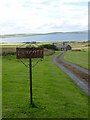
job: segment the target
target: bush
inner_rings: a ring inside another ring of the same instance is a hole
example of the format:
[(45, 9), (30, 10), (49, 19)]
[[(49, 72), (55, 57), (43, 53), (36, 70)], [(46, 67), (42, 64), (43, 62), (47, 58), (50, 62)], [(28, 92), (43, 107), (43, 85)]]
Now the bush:
[(14, 52), (10, 53), (6, 53), (4, 52), (3, 51), (2, 56), (12, 55), (16, 55), (16, 53)]
[(41, 45), (40, 47), (50, 49), (54, 50), (58, 50), (54, 44), (43, 44), (45, 45)]

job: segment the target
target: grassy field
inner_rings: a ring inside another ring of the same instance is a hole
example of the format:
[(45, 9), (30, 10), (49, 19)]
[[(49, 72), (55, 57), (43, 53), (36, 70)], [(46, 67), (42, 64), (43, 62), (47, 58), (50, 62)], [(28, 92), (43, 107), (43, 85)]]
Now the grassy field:
[[(3, 113), (3, 118), (87, 118), (88, 116), (88, 99), (86, 95), (76, 86), (68, 76), (64, 73), (53, 63), (52, 59), (53, 55), (49, 56), (46, 56), (43, 61), (39, 62), (33, 69), (33, 108), (29, 103), (29, 69), (24, 66), (18, 59), (17, 61), (15, 55), (5, 55), (7, 56), (3, 56), (2, 63), (3, 63), (2, 70), (3, 71), (2, 74), (3, 92), (2, 97), (3, 101), (3, 105), (2, 109)], [(33, 60), (33, 64), (35, 64), (36, 60)], [(23, 62), (28, 63), (27, 59)], [(56, 55), (57, 53), (53, 54)]]
[[(81, 51), (69, 51), (65, 54), (64, 59), (66, 59), (66, 60), (76, 64), (83, 67), (87, 69), (90, 69), (90, 64), (88, 60), (88, 54), (89, 56), (88, 50), (83, 50)], [(90, 51), (89, 50), (89, 52), (90, 52)]]
[(70, 43), (70, 44), (74, 50), (75, 49), (77, 48), (78, 49), (83, 49), (89, 46), (90, 44), (89, 42), (88, 42), (80, 41), (82, 42), (78, 42)]
[[(28, 44), (30, 45), (23, 43), (0, 43), (0, 48), (12, 48), (21, 47), (22, 46), (23, 47), (32, 45), (37, 46), (43, 45), (46, 44), (53, 44), (53, 42), (38, 42), (35, 44)], [(57, 42), (56, 41), (56, 43), (57, 43)], [(59, 41), (59, 43), (60, 43), (60, 42)]]

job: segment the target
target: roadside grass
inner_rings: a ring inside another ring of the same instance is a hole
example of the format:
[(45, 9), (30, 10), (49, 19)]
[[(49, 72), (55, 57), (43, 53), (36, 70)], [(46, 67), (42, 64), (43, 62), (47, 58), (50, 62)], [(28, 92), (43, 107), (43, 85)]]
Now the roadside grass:
[[(30, 105), (29, 94), (29, 69), (24, 66), (20, 61), (16, 59), (15, 55), (9, 55), (3, 56), (2, 63), (2, 88), (3, 92), (2, 96), (3, 102), (2, 112), (3, 118), (87, 118), (88, 116), (88, 99), (86, 95), (80, 90), (64, 72), (53, 63), (52, 58), (53, 56), (57, 54), (56, 52), (54, 55), (44, 57), (44, 60), (38, 63), (33, 69), (33, 106)], [(33, 59), (33, 64), (35, 64), (37, 60)], [(25, 63), (28, 63), (28, 60), (24, 60)]]
[(85, 68), (90, 70), (90, 64), (88, 60), (88, 57), (90, 56), (88, 56), (90, 52), (90, 50), (85, 49), (87, 50), (75, 51), (69, 51), (65, 54), (64, 59), (68, 61), (78, 65)]

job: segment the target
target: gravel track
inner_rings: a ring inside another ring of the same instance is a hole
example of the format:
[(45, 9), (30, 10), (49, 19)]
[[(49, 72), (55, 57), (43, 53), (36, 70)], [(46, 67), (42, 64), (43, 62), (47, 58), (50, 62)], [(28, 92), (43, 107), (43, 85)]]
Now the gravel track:
[[(74, 67), (83, 72), (87, 74), (90, 73), (90, 71), (84, 68), (82, 68), (82, 67), (77, 65), (65, 60), (60, 58), (61, 61)], [(64, 52), (62, 58), (66, 52), (67, 51)]]
[(53, 60), (57, 66), (61, 68), (68, 76), (69, 74), (69, 77), (73, 80), (75, 84), (79, 86), (81, 89), (82, 90), (89, 96), (90, 96), (90, 91), (89, 93), (90, 87), (90, 82), (88, 81), (89, 79), (89, 75), (90, 71), (88, 71), (88, 70), (81, 67), (72, 63), (67, 61), (63, 59), (64, 54), (65, 56), (66, 51), (63, 52), (55, 57), (54, 56)]

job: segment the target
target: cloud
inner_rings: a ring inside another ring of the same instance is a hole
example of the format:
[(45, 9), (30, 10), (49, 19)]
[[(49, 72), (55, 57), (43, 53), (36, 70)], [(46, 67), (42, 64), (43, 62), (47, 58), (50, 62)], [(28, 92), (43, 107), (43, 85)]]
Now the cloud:
[(88, 1), (88, 0), (50, 0), (0, 0), (0, 34), (26, 33), (36, 33), (43, 32), (62, 31), (74, 31), (83, 30), (87, 29), (88, 23), (88, 6), (86, 5), (83, 6), (82, 4), (84, 1), (87, 5)]

